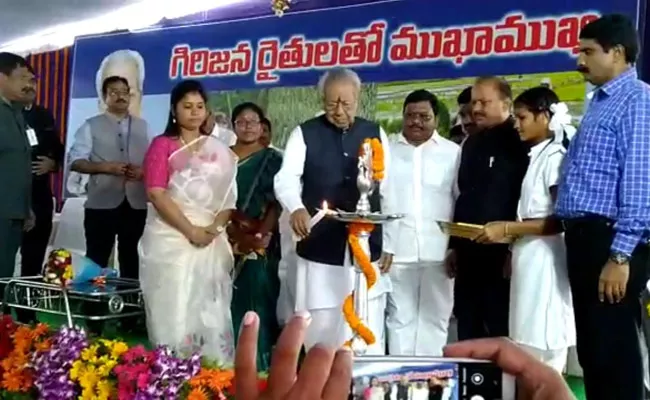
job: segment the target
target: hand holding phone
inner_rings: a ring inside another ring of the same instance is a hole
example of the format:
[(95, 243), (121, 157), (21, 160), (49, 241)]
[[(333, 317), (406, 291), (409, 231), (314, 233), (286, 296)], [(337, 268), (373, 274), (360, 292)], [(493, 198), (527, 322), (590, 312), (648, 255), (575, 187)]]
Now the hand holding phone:
[(449, 345), (444, 350), (445, 357), (466, 358), (490, 361), (503, 370), (504, 373), (515, 377), (517, 384), (517, 389), (524, 399), (547, 400), (574, 400), (575, 398), (565, 381), (557, 372), (534, 358), (510, 340), (503, 338), (487, 338), (460, 342)]
[(268, 386), (263, 391), (258, 387), (257, 354), (257, 346), (260, 322), (259, 316), (250, 310), (245, 315), (241, 325), (235, 357), (235, 387), (237, 399), (246, 400), (278, 399), (289, 400), (342, 400), (347, 398), (348, 384), (351, 380), (352, 364), (352, 352), (348, 349), (337, 350), (316, 346), (308, 351), (297, 375), (298, 361), (307, 328), (312, 320), (308, 312), (298, 312), (288, 323), (283, 330), (274, 349), (268, 379)]
[(359, 400), (363, 399), (420, 400), (515, 400), (515, 381), (513, 376), (505, 374), (497, 365), (484, 360), (420, 357), (368, 356), (355, 358), (350, 399)]

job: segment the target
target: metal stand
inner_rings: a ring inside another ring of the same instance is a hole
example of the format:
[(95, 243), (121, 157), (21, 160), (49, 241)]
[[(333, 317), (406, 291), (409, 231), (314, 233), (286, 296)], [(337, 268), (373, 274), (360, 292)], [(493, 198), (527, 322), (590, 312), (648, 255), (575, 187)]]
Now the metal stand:
[[(373, 179), (372, 158), (372, 149), (369, 143), (363, 143), (358, 163), (357, 187), (360, 195), (355, 212), (349, 212), (338, 210), (328, 212), (327, 216), (342, 222), (350, 223), (378, 225), (401, 218), (404, 214), (384, 214), (371, 211), (370, 197), (379, 183)], [(358, 264), (354, 259), (355, 280), (354, 285), (354, 308), (355, 312), (365, 326), (369, 326), (368, 299), (368, 291), (366, 278)], [(368, 344), (356, 334), (352, 341), (352, 350), (358, 356), (362, 356), (367, 352)], [(369, 238), (371, 232), (360, 232), (358, 236), (360, 246), (368, 257), (370, 257)]]
[[(359, 266), (355, 260), (354, 265), (355, 272), (354, 293), (354, 306), (355, 312), (359, 317), (364, 325), (369, 326), (368, 299), (368, 293), (367, 280)], [(351, 343), (352, 350), (357, 355), (362, 355), (366, 353), (368, 345), (362, 338), (357, 335), (355, 335)], [(360, 246), (368, 256), (370, 254), (369, 243), (370, 232), (363, 232), (359, 234), (359, 242)]]
[[(119, 278), (107, 279), (105, 287), (80, 287), (74, 286), (68, 287), (44, 282), (41, 276), (33, 277), (7, 278), (0, 279), (0, 289), (4, 288), (0, 305), (0, 314), (11, 314), (11, 308), (35, 311), (49, 314), (65, 316), (67, 325), (72, 327), (75, 320), (95, 321), (99, 322), (127, 318), (140, 317), (144, 315), (144, 305), (138, 280)], [(80, 302), (97, 304), (96, 309), (108, 311), (99, 315), (77, 314), (73, 312), (71, 303), (81, 303)]]

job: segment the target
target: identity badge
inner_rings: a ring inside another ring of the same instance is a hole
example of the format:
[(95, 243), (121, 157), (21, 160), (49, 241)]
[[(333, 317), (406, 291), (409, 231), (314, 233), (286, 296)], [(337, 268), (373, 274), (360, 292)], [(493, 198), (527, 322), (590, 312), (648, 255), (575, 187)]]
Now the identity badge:
[(29, 144), (33, 147), (34, 146), (38, 145), (38, 141), (35, 130), (32, 128), (28, 128), (26, 131), (27, 136)]

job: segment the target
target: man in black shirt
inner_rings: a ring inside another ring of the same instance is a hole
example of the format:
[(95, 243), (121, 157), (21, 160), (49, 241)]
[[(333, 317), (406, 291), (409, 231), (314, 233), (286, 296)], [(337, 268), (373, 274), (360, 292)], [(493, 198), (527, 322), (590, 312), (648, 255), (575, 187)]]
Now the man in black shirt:
[(457, 102), (458, 108), (456, 125), (451, 128), (449, 138), (457, 144), (461, 144), (465, 139), (469, 135), (476, 131), (472, 116), (471, 95), (472, 86), (469, 86), (460, 93), (457, 98)]
[[(463, 144), (458, 175), (459, 196), (456, 203), (454, 221), (481, 225), (491, 221), (515, 219), (521, 184), (528, 165), (528, 151), (519, 138), (510, 114), (512, 92), (508, 82), (496, 77), (484, 77), (478, 79), (472, 87), (472, 116), (477, 129), (476, 133), (469, 136)], [(496, 244), (482, 245), (466, 239), (452, 238), (446, 264), (450, 275), (455, 276), (455, 315), (457, 319), (459, 340), (496, 336), (508, 336), (509, 280), (509, 251), (507, 245)]]
[[(21, 249), (21, 276), (35, 276), (41, 273), (52, 228), (53, 208), (53, 195), (50, 183), (50, 174), (57, 171), (61, 164), (64, 156), (64, 150), (54, 118), (49, 110), (34, 103), (36, 95), (33, 87), (26, 89), (26, 104), (23, 113), (27, 128), (28, 136), (32, 135), (37, 139), (30, 143), (32, 147), (32, 210), (34, 214), (34, 226), (23, 234)], [(33, 321), (35, 317), (35, 313), (21, 309), (17, 314), (20, 321), (26, 323)]]

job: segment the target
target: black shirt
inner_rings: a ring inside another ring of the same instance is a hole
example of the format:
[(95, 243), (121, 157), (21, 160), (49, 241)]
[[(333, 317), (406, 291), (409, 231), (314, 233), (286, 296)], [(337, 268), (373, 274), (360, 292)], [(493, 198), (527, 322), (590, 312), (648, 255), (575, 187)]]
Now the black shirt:
[[(34, 129), (38, 143), (37, 145), (32, 147), (32, 160), (37, 161), (39, 156), (44, 156), (53, 159), (59, 167), (63, 160), (65, 149), (61, 142), (58, 130), (53, 116), (49, 110), (36, 104), (31, 107), (23, 111), (25, 121), (28, 128)], [(32, 175), (32, 204), (34, 208), (38, 208), (52, 204), (52, 193), (50, 183), (50, 174), (40, 175)]]
[(429, 389), (428, 400), (441, 400), (444, 390), (443, 386), (435, 385), (433, 386), (429, 386)]
[(515, 220), (517, 207), (521, 189), (521, 185), (529, 163), (528, 148), (520, 139), (518, 133), (515, 129), (513, 121), (509, 119), (502, 124), (469, 136), (463, 144), (458, 178), (458, 186), (460, 195), (456, 203), (454, 221), (478, 224), (483, 224), (493, 221), (510, 221)]

